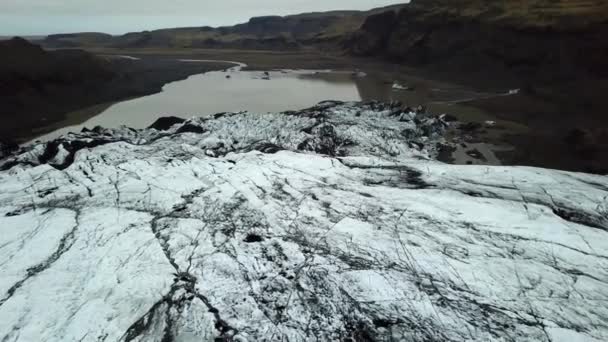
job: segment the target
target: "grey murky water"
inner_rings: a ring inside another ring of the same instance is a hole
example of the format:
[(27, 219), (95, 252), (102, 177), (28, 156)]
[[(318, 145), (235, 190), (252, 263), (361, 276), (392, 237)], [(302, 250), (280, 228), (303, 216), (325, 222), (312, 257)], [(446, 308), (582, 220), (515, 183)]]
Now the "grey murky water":
[[(263, 72), (241, 71), (242, 64), (226, 71), (211, 72), (192, 76), (188, 79), (167, 84), (160, 93), (112, 104), (108, 106), (103, 105), (77, 112), (68, 114), (66, 122), (57, 124), (58, 129), (35, 139), (44, 141), (56, 138), (69, 132), (76, 132), (85, 127), (92, 128), (96, 126), (117, 127), (123, 125), (134, 128), (145, 128), (162, 116), (176, 116), (186, 118), (197, 116), (208, 116), (216, 113), (245, 111), (265, 113), (307, 108), (325, 100), (358, 101), (378, 100), (385, 101), (399, 100), (403, 102), (418, 105), (418, 95), (415, 91), (395, 90), (392, 81), (386, 81), (369, 76), (361, 77), (349, 72), (316, 71), (310, 70), (291, 70)], [(182, 62), (202, 62), (204, 61), (185, 60)], [(82, 118), (89, 118), (84, 123)]]
[(238, 67), (225, 72), (211, 72), (192, 76), (188, 79), (167, 84), (160, 93), (116, 103), (81, 124), (62, 127), (35, 140), (50, 140), (66, 133), (79, 131), (84, 127), (92, 128), (96, 126), (117, 127), (124, 125), (135, 128), (147, 127), (160, 117), (173, 116), (188, 118), (196, 116), (206, 116), (221, 112), (232, 112), (245, 111), (265, 113), (306, 108), (324, 100), (334, 99), (348, 101), (359, 101), (361, 97), (350, 73), (336, 73), (328, 77), (315, 77), (317, 73), (330, 73), (321, 71), (269, 71), (269, 79), (264, 79), (266, 75), (262, 72), (240, 71)]

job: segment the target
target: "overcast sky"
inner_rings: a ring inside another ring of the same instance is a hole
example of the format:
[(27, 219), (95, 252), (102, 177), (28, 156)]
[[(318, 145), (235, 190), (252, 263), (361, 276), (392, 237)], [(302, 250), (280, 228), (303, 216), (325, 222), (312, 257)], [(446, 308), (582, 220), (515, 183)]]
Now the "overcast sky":
[(192, 26), (214, 26), (229, 25), (244, 21), (253, 16), (276, 14), (280, 15), (340, 9), (368, 9), (398, 3), (400, 0), (215, 0), (211, 1), (207, 0), (0, 0), (0, 35), (32, 35), (56, 33), (91, 31), (104, 32), (116, 34), (158, 28)]

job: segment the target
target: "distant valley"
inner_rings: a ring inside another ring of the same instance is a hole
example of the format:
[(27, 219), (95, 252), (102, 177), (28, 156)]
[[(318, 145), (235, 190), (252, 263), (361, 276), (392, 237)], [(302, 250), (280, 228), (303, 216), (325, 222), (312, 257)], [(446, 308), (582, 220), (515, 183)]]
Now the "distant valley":
[(100, 33), (82, 33), (50, 35), (39, 43), (48, 48), (103, 48), (126, 49), (140, 48), (171, 49), (224, 49), (290, 51), (312, 50), (357, 56), (379, 57), (391, 62), (419, 67), (429, 67), (450, 72), (457, 71), (469, 78), (484, 79), (487, 72), (499, 73), (500, 79), (524, 79), (549, 82), (564, 81), (585, 77), (608, 76), (604, 61), (608, 59), (608, 42), (604, 38), (608, 33), (608, 2), (596, 0), (562, 0), (556, 1), (536, 0), (515, 4), (510, 1), (466, 0), (414, 0), (408, 3), (365, 11), (339, 11), (311, 13), (281, 17), (271, 16), (253, 18), (245, 23), (218, 28), (208, 27), (171, 28), (151, 31), (135, 32), (117, 36)]

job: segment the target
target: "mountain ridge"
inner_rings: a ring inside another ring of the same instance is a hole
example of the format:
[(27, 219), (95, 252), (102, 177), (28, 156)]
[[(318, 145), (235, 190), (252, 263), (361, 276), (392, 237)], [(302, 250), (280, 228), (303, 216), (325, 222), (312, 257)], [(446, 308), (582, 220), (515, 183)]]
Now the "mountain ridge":
[[(608, 2), (592, 0), (561, 0), (554, 2), (539, 0), (524, 2), (473, 0), (415, 0), (395, 14), (391, 12), (376, 14), (368, 17), (362, 27), (346, 39), (345, 48), (354, 55), (383, 57), (395, 62), (416, 66), (430, 65), (434, 68), (442, 68), (472, 72), (491, 72), (516, 74), (525, 78), (550, 82), (586, 78), (608, 78), (608, 69), (605, 62), (608, 58), (608, 42), (604, 38), (608, 32)], [(581, 7), (585, 10), (570, 10)]]
[[(214, 27), (204, 26), (185, 27), (158, 29), (149, 31), (131, 32), (121, 35), (113, 36), (102, 33), (78, 33), (49, 35), (41, 43), (47, 47), (88, 47), (92, 46), (119, 47), (190, 47), (197, 48), (206, 47), (210, 48), (219, 47), (233, 48), (237, 47), (263, 49), (296, 49), (312, 43), (328, 40), (338, 40), (346, 33), (356, 31), (368, 15), (383, 11), (400, 9), (406, 4), (397, 4), (364, 11), (346, 10), (341, 10), (322, 12), (311, 12), (282, 16), (270, 15), (250, 18), (248, 22), (227, 26)], [(251, 46), (255, 40), (261, 41), (270, 40), (258, 46)]]

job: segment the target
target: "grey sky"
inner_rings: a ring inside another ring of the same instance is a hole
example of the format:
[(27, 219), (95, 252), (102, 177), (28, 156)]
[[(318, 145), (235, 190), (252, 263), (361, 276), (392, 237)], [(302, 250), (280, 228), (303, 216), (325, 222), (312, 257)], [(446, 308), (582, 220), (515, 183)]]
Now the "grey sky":
[(215, 26), (228, 25), (244, 21), (253, 16), (273, 14), (281, 15), (315, 11), (342, 9), (368, 9), (398, 3), (400, 0), (215, 0), (211, 1), (207, 0), (0, 0), (0, 35), (28, 35), (64, 32), (97, 31), (116, 34), (131, 31), (168, 27), (191, 26)]

